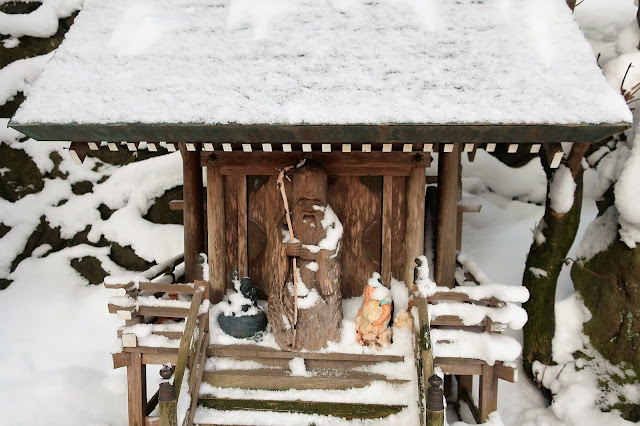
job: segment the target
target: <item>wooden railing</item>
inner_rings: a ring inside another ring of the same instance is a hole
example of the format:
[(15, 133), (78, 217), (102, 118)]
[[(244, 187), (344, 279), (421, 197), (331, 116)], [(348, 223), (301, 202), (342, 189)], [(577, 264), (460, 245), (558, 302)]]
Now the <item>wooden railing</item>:
[[(209, 342), (208, 317), (208, 311), (199, 312), (205, 291), (204, 287), (198, 287), (193, 294), (193, 297), (187, 318), (184, 333), (181, 338), (177, 361), (172, 375), (173, 383), (169, 382), (170, 376), (161, 371), (161, 376), (167, 380), (160, 385), (159, 400), (159, 421), (161, 426), (192, 425), (198, 398), (198, 393), (204, 370), (204, 365), (206, 358), (206, 352)], [(178, 413), (178, 402), (181, 397), (190, 399), (189, 407), (185, 413)], [(185, 383), (185, 374), (187, 378)]]
[[(428, 303), (426, 298), (422, 297), (418, 291), (414, 291), (414, 302), (418, 311), (418, 323), (416, 329), (414, 353), (416, 364), (419, 392), (420, 424), (430, 426), (442, 426), (444, 423), (444, 413), (443, 398), (440, 386), (442, 380), (434, 374), (434, 365), (433, 348), (430, 333), (430, 328), (428, 308)], [(415, 260), (416, 264), (414, 271), (414, 289), (417, 288), (419, 269), (422, 265), (422, 260), (419, 258)], [(430, 388), (427, 384), (431, 384)]]

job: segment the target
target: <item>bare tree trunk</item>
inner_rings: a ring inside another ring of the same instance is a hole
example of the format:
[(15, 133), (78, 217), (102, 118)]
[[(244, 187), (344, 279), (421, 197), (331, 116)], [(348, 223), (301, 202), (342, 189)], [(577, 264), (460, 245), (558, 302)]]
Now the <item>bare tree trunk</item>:
[[(583, 182), (583, 170), (581, 162), (589, 146), (585, 143), (575, 143), (565, 164), (570, 170), (576, 185), (573, 206), (567, 213), (558, 213), (550, 208), (550, 186), (554, 173), (542, 155), (542, 160), (547, 178), (547, 193), (546, 206), (543, 219), (545, 226), (542, 232), (545, 238), (545, 242), (538, 242), (534, 239), (527, 258), (522, 284), (530, 291), (530, 298), (522, 307), (527, 311), (529, 319), (524, 328), (523, 366), (526, 374), (533, 382), (532, 363), (537, 360), (545, 364), (552, 364), (552, 341), (555, 330), (555, 298), (557, 281), (566, 257), (574, 241), (579, 226), (582, 204)], [(546, 276), (533, 272), (532, 267), (546, 272)]]

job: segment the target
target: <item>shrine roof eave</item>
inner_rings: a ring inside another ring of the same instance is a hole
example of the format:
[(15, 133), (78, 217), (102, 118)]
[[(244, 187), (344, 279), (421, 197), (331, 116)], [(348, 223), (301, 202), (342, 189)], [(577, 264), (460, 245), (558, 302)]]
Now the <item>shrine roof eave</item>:
[(598, 142), (629, 128), (630, 122), (597, 124), (497, 124), (475, 123), (425, 124), (375, 124), (315, 125), (267, 124), (239, 125), (235, 124), (215, 125), (208, 124), (126, 123), (100, 124), (8, 123), (10, 127), (34, 139), (42, 141), (111, 142), (129, 141), (164, 142), (185, 142), (308, 143), (449, 143), (454, 142), (477, 143), (543, 143), (566, 142)]

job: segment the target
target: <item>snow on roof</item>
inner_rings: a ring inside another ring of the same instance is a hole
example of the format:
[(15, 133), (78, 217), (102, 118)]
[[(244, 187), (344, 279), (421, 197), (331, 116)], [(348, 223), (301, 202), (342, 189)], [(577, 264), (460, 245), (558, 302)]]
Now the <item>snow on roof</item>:
[(631, 114), (621, 97), (607, 84), (584, 37), (563, 0), (224, 0), (87, 0), (65, 40), (30, 91), (27, 100), (14, 116), (13, 123), (70, 123), (333, 124), (449, 124), (454, 123), (593, 124), (631, 121)]

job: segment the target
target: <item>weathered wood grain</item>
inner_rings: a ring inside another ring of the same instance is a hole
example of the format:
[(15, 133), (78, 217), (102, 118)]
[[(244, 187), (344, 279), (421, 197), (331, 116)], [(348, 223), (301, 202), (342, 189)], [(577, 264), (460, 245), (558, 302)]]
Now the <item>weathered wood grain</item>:
[(185, 273), (185, 280), (188, 282), (193, 282), (195, 275), (195, 269), (197, 261), (197, 256), (204, 251), (204, 218), (202, 206), (203, 202), (203, 190), (202, 167), (200, 163), (200, 151), (188, 151), (182, 142), (180, 148), (183, 159), (183, 167), (184, 233)]
[(208, 254), (210, 291), (210, 300), (214, 303), (221, 301), (225, 293), (227, 280), (226, 265), (227, 253), (225, 235), (225, 195), (223, 178), (218, 167), (207, 167), (207, 211), (208, 233)]
[(326, 402), (318, 402), (295, 400), (297, 401), (257, 400), (244, 400), (220, 398), (201, 396), (199, 404), (204, 407), (220, 410), (244, 410), (270, 412), (294, 412), (306, 414), (310, 414), (331, 415), (347, 419), (369, 419), (386, 417), (392, 414), (397, 413), (407, 407), (400, 405), (392, 405)]
[(452, 288), (454, 284), (456, 254), (457, 220), (457, 199), (459, 152), (460, 148), (459, 144), (455, 144), (454, 151), (450, 153), (440, 153), (438, 160), (439, 177), (438, 182), (438, 208), (436, 234), (435, 280), (438, 285)]
[(393, 384), (403, 384), (408, 380), (388, 379), (384, 375), (359, 372), (341, 371), (337, 374), (325, 371), (322, 376), (291, 376), (287, 370), (269, 369), (260, 370), (225, 370), (205, 372), (204, 381), (214, 387), (264, 390), (317, 389), (335, 390), (366, 387), (375, 381), (383, 381)]

